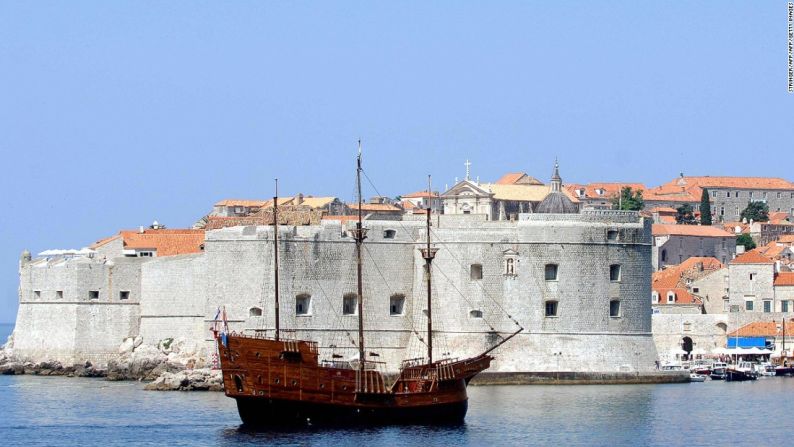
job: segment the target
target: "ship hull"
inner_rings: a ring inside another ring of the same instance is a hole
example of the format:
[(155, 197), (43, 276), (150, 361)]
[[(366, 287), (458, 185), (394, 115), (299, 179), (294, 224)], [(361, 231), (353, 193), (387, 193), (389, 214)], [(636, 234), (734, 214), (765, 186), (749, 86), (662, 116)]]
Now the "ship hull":
[(291, 400), (236, 397), (239, 414), (244, 426), (250, 428), (292, 425), (404, 425), (411, 424), (452, 425), (462, 423), (467, 413), (468, 400), (456, 402), (423, 406), (402, 407), (390, 406), (348, 406)]

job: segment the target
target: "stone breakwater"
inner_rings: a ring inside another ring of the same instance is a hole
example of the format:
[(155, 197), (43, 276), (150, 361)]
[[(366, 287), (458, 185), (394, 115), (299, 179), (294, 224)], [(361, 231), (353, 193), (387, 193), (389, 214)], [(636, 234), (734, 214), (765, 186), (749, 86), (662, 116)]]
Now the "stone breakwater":
[(58, 361), (44, 361), (34, 362), (17, 359), (14, 355), (13, 334), (4, 345), (0, 347), (0, 375), (27, 375), (85, 377), (99, 377), (114, 381), (133, 380), (152, 382), (144, 389), (151, 390), (198, 390), (221, 391), (223, 387), (220, 371), (209, 370), (197, 346), (183, 339), (163, 339), (155, 346), (144, 344), (141, 337), (126, 338), (119, 347), (117, 356), (109, 361), (105, 367), (95, 365), (88, 361), (81, 363), (66, 365)]

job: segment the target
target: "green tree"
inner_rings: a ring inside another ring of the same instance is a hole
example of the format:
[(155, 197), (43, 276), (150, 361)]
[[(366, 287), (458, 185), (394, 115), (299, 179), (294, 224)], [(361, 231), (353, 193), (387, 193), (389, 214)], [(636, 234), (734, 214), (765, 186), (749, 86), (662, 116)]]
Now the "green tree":
[(693, 225), (697, 223), (694, 214), (693, 207), (689, 204), (684, 204), (676, 209), (676, 222), (679, 224), (689, 225)]
[(701, 225), (712, 225), (712, 219), (710, 203), (709, 194), (705, 187), (702, 191), (700, 209), (700, 221)]
[(746, 252), (753, 249), (757, 246), (749, 234), (743, 233), (737, 237), (736, 241), (736, 245), (744, 245)]
[(639, 211), (644, 208), (644, 201), (642, 195), (642, 191), (640, 190), (633, 191), (631, 187), (623, 187), (618, 196), (612, 197), (612, 208), (616, 210)]
[(769, 220), (768, 214), (769, 210), (767, 203), (757, 201), (753, 201), (748, 203), (747, 207), (742, 211), (741, 215), (741, 219), (747, 219), (747, 223), (751, 220), (755, 222), (764, 222)]

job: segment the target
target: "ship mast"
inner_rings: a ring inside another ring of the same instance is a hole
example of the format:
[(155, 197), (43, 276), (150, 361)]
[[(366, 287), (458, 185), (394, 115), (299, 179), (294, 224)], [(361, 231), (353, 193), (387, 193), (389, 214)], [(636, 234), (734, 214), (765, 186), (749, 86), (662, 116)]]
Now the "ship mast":
[(422, 255), (426, 263), (425, 268), (427, 292), (427, 332), (428, 364), (433, 364), (432, 311), (432, 298), (431, 265), (437, 251), (437, 249), (431, 247), (431, 239), (430, 230), (431, 222), (432, 200), (431, 178), (428, 174), (428, 184), (426, 208), (426, 247), (421, 249)]
[(273, 199), (274, 203), (273, 214), (274, 238), (274, 281), (275, 301), (274, 305), (275, 331), (275, 339), (277, 342), (280, 338), (280, 320), (279, 297), (279, 279), (278, 256), (278, 232), (279, 228), (278, 221), (278, 180), (276, 177), (275, 182), (275, 194)]
[(357, 297), (359, 352), (359, 369), (363, 375), (365, 358), (364, 345), (363, 295), (362, 268), (362, 246), (363, 242), (366, 238), (366, 229), (363, 228), (362, 217), (361, 170), (362, 172), (361, 161), (361, 142), (359, 139), (358, 144), (357, 169), (356, 179), (357, 187), (358, 209), (358, 220), (354, 234), (356, 246), (357, 272)]

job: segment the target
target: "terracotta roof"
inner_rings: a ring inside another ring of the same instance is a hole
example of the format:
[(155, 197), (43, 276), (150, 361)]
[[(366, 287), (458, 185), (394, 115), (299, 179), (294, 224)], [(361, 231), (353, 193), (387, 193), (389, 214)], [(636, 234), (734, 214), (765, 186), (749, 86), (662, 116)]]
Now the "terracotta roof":
[(687, 225), (661, 224), (654, 224), (652, 227), (652, 233), (654, 236), (661, 235), (693, 236), (704, 237), (732, 237), (733, 235), (715, 226)]
[[(724, 230), (730, 233), (734, 234), (749, 233), (750, 231), (750, 225), (746, 223), (737, 221), (735, 222), (726, 222), (722, 224)], [(739, 230), (737, 233), (737, 226)]]
[[(564, 187), (574, 196), (580, 198), (607, 198), (618, 197), (619, 191), (626, 187), (631, 187), (633, 191), (643, 191), (643, 195), (646, 190), (646, 186), (640, 183), (601, 182), (596, 183), (582, 184), (571, 184)], [(578, 194), (577, 191), (584, 189), (584, 196)]]
[[(493, 198), (497, 200), (515, 201), (542, 202), (549, 194), (551, 190), (551, 186), (543, 185), (515, 184), (481, 184), (480, 187), (493, 194)], [(562, 192), (575, 203), (579, 203), (579, 200), (563, 187)]]
[[(767, 322), (753, 322), (742, 327), (727, 334), (728, 337), (733, 337), (737, 336), (742, 337), (773, 337), (782, 336), (783, 330), (781, 322), (771, 321)], [(794, 323), (786, 320), (785, 325), (786, 339), (790, 335), (794, 335)]]
[[(794, 190), (794, 183), (781, 178), (763, 177), (741, 177), (719, 176), (714, 177), (710, 176), (698, 176), (694, 177), (682, 177), (687, 184), (695, 185), (701, 188), (726, 188), (749, 189), (765, 189), (788, 190)], [(678, 184), (681, 178), (674, 180), (667, 184)]]
[(543, 183), (537, 179), (526, 174), (522, 172), (518, 172), (514, 173), (508, 173), (504, 175), (495, 182), (495, 184), (504, 185), (513, 185), (517, 184), (530, 185), (542, 185)]
[[(389, 204), (372, 204), (364, 203), (361, 207), (362, 212), (371, 212), (394, 213), (400, 213), (403, 211), (401, 209), (393, 205)], [(349, 209), (354, 212), (358, 210), (358, 204), (348, 204)]]
[(90, 247), (94, 249), (121, 237), (124, 249), (149, 249), (157, 251), (157, 257), (201, 252), (205, 237), (205, 231), (201, 229), (146, 229), (141, 233), (137, 230), (123, 230), (117, 235), (98, 241)]
[(775, 278), (774, 282), (774, 286), (794, 286), (794, 272), (779, 272)]
[(659, 217), (659, 221), (663, 224), (668, 224), (675, 225), (676, 223), (676, 219), (674, 216), (662, 215), (660, 216)]
[(794, 235), (783, 235), (778, 238), (778, 242), (785, 243), (794, 243)]
[(260, 207), (265, 206), (265, 204), (272, 201), (251, 200), (235, 199), (226, 199), (215, 203), (215, 206), (230, 206), (253, 207)]
[(670, 207), (656, 207), (649, 210), (650, 212), (655, 213), (653, 212), (660, 213), (677, 213), (677, 210)]
[[(652, 290), (656, 292), (659, 298), (658, 304), (662, 305), (675, 304), (702, 304), (702, 300), (688, 291), (687, 284), (687, 280), (693, 280), (698, 279), (717, 270), (721, 269), (725, 266), (715, 258), (711, 257), (692, 257), (678, 265), (669, 266), (668, 268), (653, 273), (652, 278)], [(667, 303), (667, 295), (671, 290), (676, 296), (676, 301), (673, 303)]]
[(403, 195), (399, 196), (403, 199), (410, 198), (426, 198), (435, 197), (435, 198), (439, 197), (439, 192), (435, 191), (429, 193), (426, 191), (418, 191), (408, 194)]
[(757, 249), (753, 249), (738, 256), (731, 261), (730, 260), (730, 264), (773, 264), (773, 261), (767, 257), (763, 256)]

